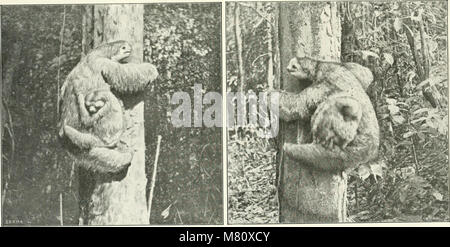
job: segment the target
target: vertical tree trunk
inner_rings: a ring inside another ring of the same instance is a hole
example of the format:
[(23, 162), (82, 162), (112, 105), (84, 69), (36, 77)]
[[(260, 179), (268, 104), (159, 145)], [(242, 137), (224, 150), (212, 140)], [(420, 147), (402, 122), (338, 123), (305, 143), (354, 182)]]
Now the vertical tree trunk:
[(273, 43), (272, 30), (272, 23), (271, 23), (268, 21), (266, 21), (267, 29), (268, 56), (269, 55), (267, 66), (267, 76), (268, 86), (271, 91), (274, 87), (274, 68), (273, 64), (274, 59), (273, 48), (272, 41)]
[[(345, 174), (339, 174), (327, 173), (310, 169), (287, 157), (281, 153), (278, 192), (280, 208), (280, 222), (286, 223), (345, 222), (346, 212), (346, 191), (347, 183)], [(282, 86), (286, 91), (299, 92), (306, 86), (294, 83), (286, 70), (287, 63), (293, 56), (308, 56), (318, 59), (339, 61), (340, 55), (340, 41), (341, 29), (336, 3), (317, 2), (313, 3), (305, 3), (283, 2), (280, 6), (279, 14), (281, 65), (281, 78)], [(310, 122), (298, 121), (293, 123), (283, 123), (281, 142), (307, 143), (311, 141)]]
[(280, 3), (272, 3), (274, 8), (272, 15), (273, 15), (273, 29), (272, 27), (273, 33), (273, 48), (274, 52), (273, 59), (275, 67), (274, 76), (274, 85), (273, 85), (275, 89), (280, 89), (281, 87), (280, 83), (281, 77), (281, 67), (280, 56), (279, 27), (278, 29), (279, 23), (279, 7)]
[(240, 6), (238, 2), (235, 2), (234, 17), (234, 21), (235, 27), (234, 32), (235, 30), (235, 36), (236, 50), (238, 59), (238, 63), (240, 88), (240, 92), (244, 92), (243, 91), (245, 87), (245, 74), (242, 55), (242, 41), (240, 25)]
[[(86, 224), (93, 225), (125, 225), (148, 224), (149, 220), (147, 212), (146, 195), (145, 152), (143, 102), (143, 94), (126, 96), (119, 95), (119, 99), (123, 101), (125, 108), (125, 116), (128, 129), (125, 135), (126, 141), (136, 150), (130, 167), (124, 177), (116, 178), (89, 174), (85, 171), (80, 171), (80, 187), (86, 183), (94, 183), (90, 189), (80, 189), (80, 196), (89, 202), (89, 206), (86, 212), (81, 212)], [(133, 50), (129, 61), (142, 62), (143, 58), (143, 24), (144, 6), (140, 4), (127, 4), (125, 5), (95, 5), (92, 11), (87, 8), (83, 22), (87, 41), (82, 43), (88, 47), (92, 41), (94, 47), (106, 42), (117, 40), (127, 40), (132, 44)], [(93, 19), (93, 28), (90, 24)]]
[(94, 40), (93, 42), (94, 34), (94, 7), (89, 5), (85, 5), (84, 7), (83, 5), (82, 27), (82, 56), (87, 55), (88, 51), (94, 47)]

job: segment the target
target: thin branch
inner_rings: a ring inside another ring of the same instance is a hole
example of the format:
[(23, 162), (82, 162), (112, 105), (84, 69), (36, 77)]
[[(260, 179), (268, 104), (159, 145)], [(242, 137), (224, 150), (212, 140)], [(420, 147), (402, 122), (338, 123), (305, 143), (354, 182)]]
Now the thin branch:
[(243, 91), (245, 87), (245, 72), (243, 63), (242, 52), (242, 41), (240, 25), (240, 10), (239, 6), (241, 6), (236, 2), (235, 4), (234, 15), (235, 29), (234, 27), (235, 36), (235, 40), (237, 52), (238, 60), (239, 77), (240, 83), (239, 88), (240, 86), (240, 92), (244, 92)]
[(402, 25), (405, 27), (407, 39), (410, 47), (411, 52), (413, 56), (414, 61), (417, 69), (418, 74), (421, 80), (425, 79), (424, 78), (423, 76), (424, 76), (423, 70), (421, 66), (421, 64), (417, 55), (416, 52), (414, 37), (412, 30), (405, 24)]
[(254, 63), (260, 58), (271, 54), (269, 53), (265, 53), (263, 54), (262, 54), (255, 58), (252, 63), (252, 66), (254, 66)]
[(429, 76), (430, 64), (428, 54), (428, 46), (425, 41), (425, 33), (423, 20), (421, 19), (419, 23), (419, 27), (421, 40), (421, 45), (422, 57), (424, 64), (423, 63), (424, 74), (424, 78), (428, 78)]
[(179, 211), (177, 207), (175, 207), (177, 212), (177, 214), (180, 220), (181, 225), (183, 225), (184, 224)]
[(59, 214), (60, 212), (59, 218), (60, 216), (60, 225), (63, 226), (64, 226), (63, 215), (63, 201), (62, 192), (60, 192), (59, 195), (59, 203), (60, 201), (59, 206), (60, 211)]
[(7, 126), (5, 127), (7, 130), (10, 137), (11, 143), (11, 150), (7, 174), (6, 175), (5, 184), (2, 192), (1, 203), (2, 208), (3, 208), (5, 200), (9, 182), (11, 177), (11, 167), (14, 163), (15, 149), (15, 140), (14, 142), (15, 137), (13, 127), (13, 122), (11, 114), (7, 105), (4, 99), (2, 99), (4, 107), (5, 110), (8, 116), (8, 120), (9, 122)]
[(152, 203), (153, 196), (156, 178), (158, 161), (159, 157), (160, 147), (161, 139), (162, 139), (161, 135), (158, 135), (157, 143), (157, 147), (156, 151), (155, 160), (153, 168), (153, 171), (151, 184), (149, 197), (148, 202), (148, 212), (149, 225), (150, 223), (150, 219)]
[(411, 135), (412, 146), (414, 156), (415, 164), (416, 173), (420, 172), (419, 171), (419, 162), (417, 157), (417, 153), (416, 151), (414, 138)]
[(64, 30), (65, 26), (66, 14), (66, 9), (64, 4), (63, 9), (63, 20), (60, 33), (60, 45), (58, 61), (57, 81), (57, 106), (56, 104), (57, 109), (56, 114), (57, 112), (57, 116), (59, 116), (60, 108), (59, 110), (60, 98), (60, 80), (61, 62), (61, 58), (63, 47)]

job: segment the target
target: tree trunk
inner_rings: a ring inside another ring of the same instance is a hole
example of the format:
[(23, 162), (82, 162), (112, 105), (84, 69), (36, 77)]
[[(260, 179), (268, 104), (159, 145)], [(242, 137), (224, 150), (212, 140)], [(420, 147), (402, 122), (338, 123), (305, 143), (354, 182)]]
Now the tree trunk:
[[(281, 153), (280, 159), (278, 190), (280, 213), (280, 223), (308, 223), (341, 222), (345, 221), (346, 215), (346, 192), (347, 182), (345, 174), (329, 173), (310, 169), (295, 161), (290, 159)], [(279, 35), (281, 58), (281, 85), (286, 91), (299, 92), (306, 86), (294, 83), (286, 70), (286, 66), (291, 58), (295, 56), (308, 56), (318, 59), (333, 61), (339, 61), (340, 55), (340, 42), (341, 28), (336, 3), (327, 3), (323, 2), (309, 3), (281, 2), (279, 13)], [(310, 123), (303, 121), (291, 122), (284, 122), (281, 131), (281, 142), (306, 143), (311, 142)]]
[(274, 59), (273, 48), (272, 41), (273, 43), (272, 32), (272, 23), (271, 23), (268, 21), (266, 21), (267, 31), (268, 56), (269, 55), (267, 66), (267, 80), (269, 89), (272, 90), (274, 87), (274, 68), (273, 63)]
[(240, 6), (238, 2), (235, 2), (234, 17), (234, 21), (235, 27), (234, 32), (235, 30), (235, 37), (236, 49), (238, 60), (239, 79), (240, 85), (239, 84), (240, 90), (240, 92), (243, 92), (245, 88), (245, 74), (242, 55), (242, 41), (240, 25)]
[(272, 14), (273, 16), (273, 22), (274, 24), (272, 29), (273, 31), (273, 37), (272, 35), (273, 43), (273, 59), (275, 67), (274, 76), (274, 83), (273, 87), (276, 89), (280, 89), (281, 87), (280, 83), (281, 77), (281, 67), (280, 60), (279, 29), (278, 27), (279, 23), (279, 7), (280, 3), (273, 3), (274, 10)]
[[(128, 126), (125, 136), (126, 142), (131, 144), (136, 151), (126, 175), (120, 178), (114, 178), (93, 174), (80, 169), (80, 187), (92, 182), (92, 187), (88, 189), (80, 189), (80, 196), (90, 204), (87, 210), (82, 212), (83, 224), (96, 225), (125, 225), (148, 224), (150, 219), (147, 213), (146, 192), (147, 181), (145, 171), (144, 111), (143, 93), (138, 95), (118, 95), (119, 99), (123, 101), (125, 109), (125, 118)], [(117, 40), (127, 40), (132, 44), (133, 50), (129, 61), (142, 62), (143, 58), (143, 24), (144, 6), (140, 4), (128, 4), (124, 5), (96, 5), (91, 9), (87, 8), (83, 20), (85, 39), (83, 43), (85, 52), (87, 52), (91, 43), (94, 47), (106, 42)]]

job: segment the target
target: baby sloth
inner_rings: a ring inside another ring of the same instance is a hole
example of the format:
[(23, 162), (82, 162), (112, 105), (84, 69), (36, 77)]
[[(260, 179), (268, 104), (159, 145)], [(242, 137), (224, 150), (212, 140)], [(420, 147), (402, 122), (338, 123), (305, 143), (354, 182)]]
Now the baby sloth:
[(90, 169), (105, 172), (118, 172), (128, 167), (131, 163), (133, 152), (124, 144), (120, 140), (125, 128), (124, 120), (124, 116), (121, 103), (112, 93), (109, 88), (94, 90), (85, 96), (81, 93), (77, 93), (77, 98), (79, 105), (80, 118), (83, 129), (88, 130), (88, 133), (81, 132), (68, 125), (64, 125), (64, 133), (73, 143), (82, 149), (89, 150), (84, 156), (93, 162), (85, 162), (90, 165)]
[(103, 95), (97, 91), (95, 91), (85, 96), (85, 106), (90, 115), (92, 115), (96, 113), (106, 104), (107, 98), (104, 93)]
[(319, 143), (328, 149), (332, 149), (336, 146), (344, 150), (350, 142), (351, 142), (355, 139), (362, 115), (362, 110), (358, 101), (353, 97), (346, 95), (336, 95), (329, 98), (318, 106), (311, 119), (311, 125), (313, 140), (314, 143)]

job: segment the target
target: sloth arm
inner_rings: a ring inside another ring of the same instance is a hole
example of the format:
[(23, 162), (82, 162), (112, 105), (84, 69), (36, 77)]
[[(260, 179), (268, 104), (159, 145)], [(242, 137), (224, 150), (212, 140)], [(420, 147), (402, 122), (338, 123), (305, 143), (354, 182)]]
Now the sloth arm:
[(306, 88), (299, 93), (285, 92), (280, 92), (279, 107), (279, 118), (286, 121), (290, 121), (302, 119), (303, 120), (308, 120), (311, 116), (314, 111), (320, 103), (324, 101), (327, 97), (338, 90), (335, 86), (325, 82), (319, 83)]
[(378, 150), (373, 145), (360, 143), (355, 146), (348, 146), (344, 149), (334, 146), (333, 148), (329, 149), (320, 144), (315, 143), (307, 144), (303, 144), (285, 143), (283, 149), (287, 156), (297, 161), (301, 164), (304, 164), (317, 169), (321, 170), (342, 171), (348, 168), (352, 168), (365, 163), (372, 159), (375, 155), (374, 150)]
[(114, 89), (119, 92), (126, 93), (131, 93), (141, 91), (146, 87), (148, 83), (156, 79), (156, 77), (159, 75), (155, 66), (149, 63), (126, 63), (122, 64), (112, 60), (105, 58), (98, 58), (91, 62), (91, 66), (93, 66), (99, 70), (106, 81)]

